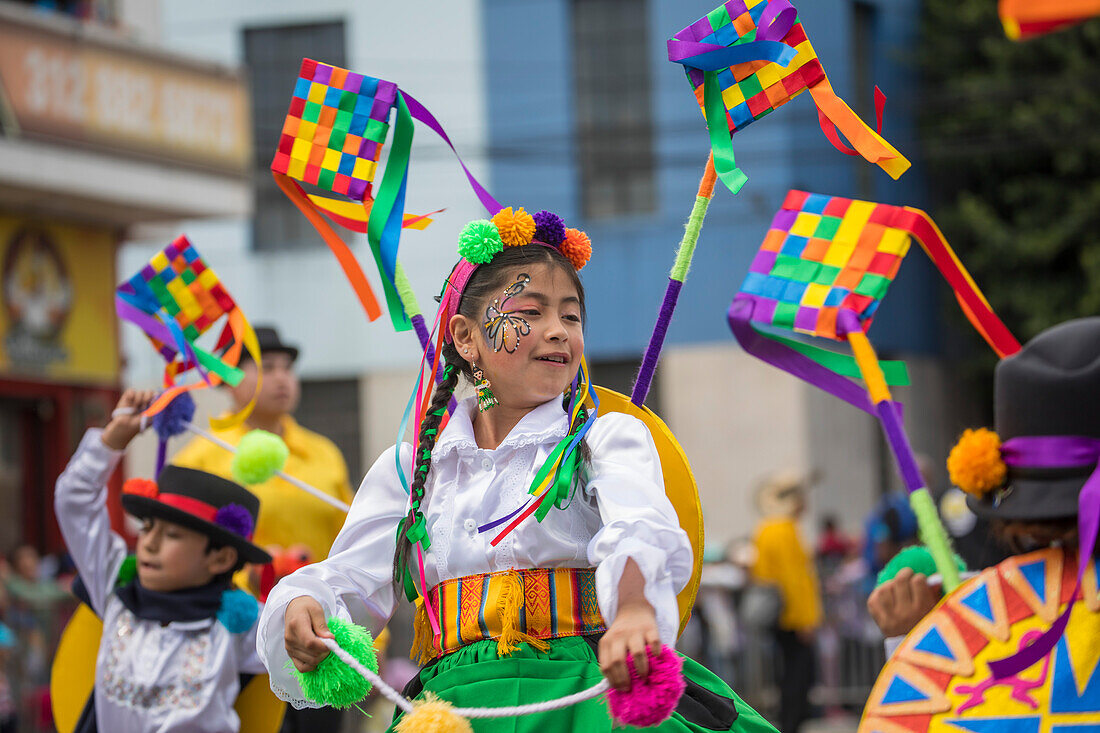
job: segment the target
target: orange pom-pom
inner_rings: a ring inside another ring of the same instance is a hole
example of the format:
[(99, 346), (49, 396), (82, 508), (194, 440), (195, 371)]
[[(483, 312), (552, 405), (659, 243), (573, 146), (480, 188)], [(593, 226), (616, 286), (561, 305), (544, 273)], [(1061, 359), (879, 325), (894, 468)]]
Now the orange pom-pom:
[(530, 244), (533, 239), (536, 228), (535, 219), (521, 207), (517, 208), (514, 212), (510, 206), (495, 214), (491, 221), (497, 228), (504, 246), (520, 246)]
[(152, 479), (138, 478), (131, 478), (124, 482), (122, 491), (126, 494), (155, 498), (159, 495), (159, 490), (157, 484)]
[(578, 271), (582, 269), (590, 259), (592, 251), (591, 241), (585, 233), (573, 228), (567, 228), (565, 238), (560, 247), (562, 254), (566, 256)]
[(1001, 441), (996, 432), (985, 428), (965, 430), (958, 442), (951, 451), (947, 460), (947, 466), (952, 483), (970, 495), (980, 498), (990, 491), (1002, 485), (1008, 472), (1001, 456)]

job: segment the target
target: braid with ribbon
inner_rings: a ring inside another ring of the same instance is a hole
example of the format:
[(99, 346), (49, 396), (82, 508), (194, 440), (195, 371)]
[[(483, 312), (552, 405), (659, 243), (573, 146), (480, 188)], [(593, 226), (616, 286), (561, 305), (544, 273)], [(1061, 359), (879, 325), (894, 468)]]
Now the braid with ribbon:
[(460, 370), (456, 364), (461, 362), (452, 344), (444, 347), (442, 355), (445, 361), (441, 380), (435, 390), (425, 418), (422, 423), (413, 464), (413, 478), (410, 488), (410, 504), (409, 511), (398, 529), (394, 562), (395, 571), (394, 578), (398, 584), (405, 584), (410, 576), (407, 572), (410, 551), (415, 541), (414, 537), (422, 542), (426, 550), (430, 544), (424, 525), (424, 518), (421, 506), (425, 498), (427, 477), (431, 464), (431, 454), (436, 442), (442, 419), (446, 413), (448, 404), (457, 386)]

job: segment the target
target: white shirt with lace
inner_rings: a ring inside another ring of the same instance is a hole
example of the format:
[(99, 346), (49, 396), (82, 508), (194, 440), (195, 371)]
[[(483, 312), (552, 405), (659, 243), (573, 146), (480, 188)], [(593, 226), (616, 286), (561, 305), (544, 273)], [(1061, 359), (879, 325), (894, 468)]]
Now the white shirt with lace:
[(100, 429), (88, 430), (55, 487), (55, 509), (63, 537), (87, 591), (92, 608), (104, 623), (96, 661), (94, 696), (97, 730), (133, 733), (235, 733), (241, 727), (234, 706), (240, 688), (240, 673), (259, 674), (265, 672), (254, 650), (255, 624), (248, 632), (233, 634), (213, 618), (164, 624), (135, 617), (113, 592), (120, 567), (129, 552), (122, 537), (112, 531), (106, 505), (107, 481), (123, 455), (103, 444)]
[[(552, 508), (541, 523), (531, 515), (494, 548), (489, 544), (504, 526), (479, 534), (478, 527), (515, 511), (529, 498), (528, 489), (547, 457), (568, 432), (568, 418), (558, 398), (527, 413), (495, 450), (478, 449), (473, 433), (474, 398), (461, 401), (435, 445), (422, 508), (431, 545), (424, 558), (427, 587), (454, 578), (515, 568), (595, 567), (597, 595), (602, 616), (609, 625), (616, 617), (619, 581), (628, 558), (636, 562), (645, 581), (644, 595), (654, 608), (661, 638), (664, 644), (674, 645), (679, 624), (676, 596), (690, 578), (694, 561), (691, 546), (664, 491), (660, 460), (648, 429), (637, 418), (614, 412), (598, 418), (585, 437), (591, 453), (582, 486), (565, 509)], [(392, 580), (396, 530), (407, 511), (408, 499), (397, 473), (393, 446), (376, 461), (363, 480), (348, 517), (326, 560), (306, 567), (281, 580), (270, 594), (260, 619), (257, 646), (276, 695), (298, 707), (317, 707), (304, 697), (293, 675), (284, 644), (284, 612), (289, 601), (306, 594), (319, 601), (325, 612), (379, 632), (393, 614), (399, 589)], [(410, 476), (411, 446), (401, 444), (401, 464), (406, 476)]]

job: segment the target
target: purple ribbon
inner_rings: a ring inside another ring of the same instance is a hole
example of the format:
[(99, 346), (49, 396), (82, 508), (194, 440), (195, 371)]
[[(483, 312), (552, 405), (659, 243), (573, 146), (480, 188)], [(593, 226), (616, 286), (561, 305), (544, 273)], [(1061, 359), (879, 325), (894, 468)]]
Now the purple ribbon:
[[(1047, 656), (1063, 635), (1082, 583), (1084, 573), (1092, 559), (1100, 526), (1100, 466), (1093, 472), (1083, 485), (1078, 498), (1078, 569), (1075, 589), (1065, 610), (1045, 633), (1027, 647), (1006, 658), (989, 662), (989, 666), (994, 678), (998, 680), (1018, 674)], [(1012, 438), (1002, 445), (1002, 456), (1006, 465), (1024, 468), (1064, 468), (1096, 465), (1100, 459), (1100, 440), (1081, 436), (1027, 436)]]
[(786, 0), (771, 0), (758, 22), (756, 40), (732, 46), (725, 46), (680, 38), (682, 33), (667, 42), (669, 60), (687, 66), (706, 71), (720, 70), (737, 64), (760, 60), (777, 63), (787, 67), (797, 53), (795, 49), (782, 42), (797, 20), (797, 10)]
[(479, 200), (492, 216), (498, 213), (503, 207), (477, 180), (469, 170), (458, 154), (453, 144), (441, 125), (427, 109), (407, 92), (402, 89), (402, 94), (412, 117), (424, 123), (445, 141), (455, 154)]
[(730, 305), (727, 316), (730, 328), (740, 345), (746, 352), (763, 361), (791, 374), (873, 416), (878, 416), (877, 408), (871, 401), (865, 389), (790, 348), (757, 332), (751, 322), (754, 306), (752, 297), (739, 294)]

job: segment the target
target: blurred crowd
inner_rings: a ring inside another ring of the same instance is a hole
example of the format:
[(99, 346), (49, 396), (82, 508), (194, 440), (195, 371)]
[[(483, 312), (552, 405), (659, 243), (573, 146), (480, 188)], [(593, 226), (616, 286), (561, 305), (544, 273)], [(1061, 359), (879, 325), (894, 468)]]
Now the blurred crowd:
[[(845, 533), (836, 516), (822, 516), (816, 529), (816, 544), (807, 543), (810, 527), (801, 523), (814, 477), (782, 471), (762, 483), (755, 500), (761, 518), (753, 536), (736, 538), (723, 547), (706, 548), (700, 588), (692, 617), (678, 647), (686, 654), (696, 658), (725, 679), (749, 704), (769, 717), (785, 733), (795, 733), (808, 718), (858, 716), (884, 662), (883, 638), (866, 609), (867, 600), (885, 563), (903, 548), (918, 543), (917, 522), (904, 493), (887, 494), (860, 523), (860, 532)], [(984, 567), (998, 560), (971, 516), (948, 527), (971, 567)]]
[(0, 559), (0, 733), (39, 733), (53, 730), (49, 691), (51, 664), (63, 629), (78, 602), (69, 592), (75, 573), (68, 555), (49, 555), (42, 558), (32, 545), (20, 545), (13, 549), (6, 558)]

